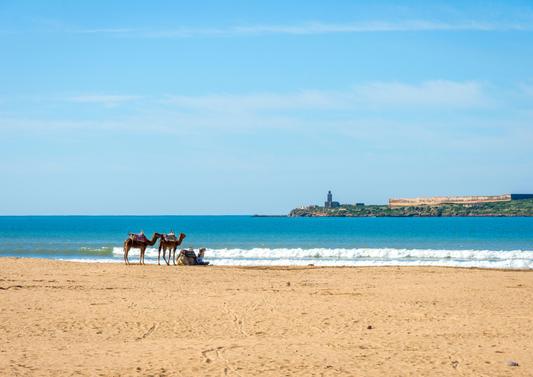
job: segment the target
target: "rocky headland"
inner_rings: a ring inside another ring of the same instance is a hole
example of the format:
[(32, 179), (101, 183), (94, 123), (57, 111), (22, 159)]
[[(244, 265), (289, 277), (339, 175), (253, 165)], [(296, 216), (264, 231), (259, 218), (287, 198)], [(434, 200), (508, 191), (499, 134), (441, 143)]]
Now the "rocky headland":
[(466, 217), (471, 216), (484, 217), (514, 217), (533, 216), (533, 199), (528, 199), (524, 200), (515, 200), (504, 202), (485, 203), (473, 204), (454, 204), (426, 205), (402, 207), (391, 207), (387, 205), (359, 205), (343, 204), (335, 208), (330, 208), (315, 205), (293, 209), (288, 215), (292, 217)]

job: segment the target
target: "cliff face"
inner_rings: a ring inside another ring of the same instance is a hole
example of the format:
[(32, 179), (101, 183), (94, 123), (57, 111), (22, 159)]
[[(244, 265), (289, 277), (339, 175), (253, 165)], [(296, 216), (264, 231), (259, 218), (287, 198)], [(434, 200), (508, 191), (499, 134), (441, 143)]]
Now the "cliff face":
[(328, 208), (317, 206), (311, 206), (303, 208), (293, 209), (288, 216), (297, 217), (432, 217), (489, 216), (500, 217), (533, 216), (533, 199), (527, 199), (525, 200), (509, 201), (469, 204), (453, 204), (431, 205), (408, 206), (402, 207), (390, 207), (386, 205), (372, 205), (364, 206), (342, 205), (338, 208)]

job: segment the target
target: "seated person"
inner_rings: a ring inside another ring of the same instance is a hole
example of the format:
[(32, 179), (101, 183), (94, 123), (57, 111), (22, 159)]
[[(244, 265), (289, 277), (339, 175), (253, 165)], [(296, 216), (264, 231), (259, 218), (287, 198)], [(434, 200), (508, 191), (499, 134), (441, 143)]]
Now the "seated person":
[(199, 265), (208, 265), (209, 263), (210, 262), (204, 261), (204, 257), (206, 249), (205, 248), (201, 248), (199, 251), (198, 257), (196, 259), (196, 264)]

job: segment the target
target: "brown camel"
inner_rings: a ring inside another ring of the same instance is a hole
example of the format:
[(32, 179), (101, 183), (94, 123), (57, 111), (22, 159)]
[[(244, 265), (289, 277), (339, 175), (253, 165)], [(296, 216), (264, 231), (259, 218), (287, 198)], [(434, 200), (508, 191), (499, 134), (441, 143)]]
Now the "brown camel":
[(124, 242), (124, 260), (126, 264), (129, 264), (128, 255), (130, 249), (135, 248), (140, 249), (140, 260), (139, 264), (144, 264), (144, 259), (145, 251), (148, 246), (153, 246), (161, 235), (161, 234), (155, 232), (149, 241), (143, 234), (141, 238), (136, 235), (130, 235)]
[[(163, 250), (163, 257), (165, 261), (169, 266), (171, 258), (171, 252), (172, 256), (173, 264), (176, 265), (176, 259), (175, 254), (177, 247), (181, 244), (183, 240), (186, 236), (184, 233), (180, 233), (179, 237), (177, 239), (173, 234), (169, 235), (162, 235), (160, 239), (159, 247), (158, 252), (158, 264), (160, 264), (160, 258), (161, 250)], [(166, 250), (169, 250), (169, 258), (167, 262), (166, 255)]]

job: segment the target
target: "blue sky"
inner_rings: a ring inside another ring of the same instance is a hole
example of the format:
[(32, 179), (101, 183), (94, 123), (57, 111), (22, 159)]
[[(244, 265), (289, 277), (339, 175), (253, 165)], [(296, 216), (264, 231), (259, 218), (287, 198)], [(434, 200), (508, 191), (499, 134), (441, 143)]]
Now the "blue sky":
[(474, 2), (360, 1), (208, 1), (186, 2), (162, 1), (93, 1), (89, 2), (0, 0), (0, 176), (0, 214), (282, 214), (297, 206), (322, 202), (330, 188), (339, 202), (385, 203), (389, 197), (458, 194), (493, 194), (533, 191), (533, 3), (529, 1)]

